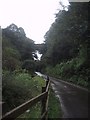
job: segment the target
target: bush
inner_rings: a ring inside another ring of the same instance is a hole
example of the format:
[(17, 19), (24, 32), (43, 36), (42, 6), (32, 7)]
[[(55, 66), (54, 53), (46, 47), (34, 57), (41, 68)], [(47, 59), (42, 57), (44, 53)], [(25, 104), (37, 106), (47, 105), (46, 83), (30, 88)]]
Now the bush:
[(19, 69), (21, 66), (20, 59), (20, 55), (18, 51), (14, 49), (7, 47), (5, 48), (4, 48), (2, 52), (3, 52), (3, 57), (2, 55), (3, 61), (2, 62), (3, 66), (2, 66), (4, 70), (14, 71), (15, 69)]
[(35, 62), (32, 60), (25, 60), (22, 65), (22, 69), (26, 69), (27, 70), (33, 75), (35, 70)]
[(2, 93), (3, 101), (6, 102), (7, 106), (8, 105), (7, 111), (10, 111), (8, 110), (12, 109), (17, 106), (32, 98), (33, 97), (34, 97), (39, 94), (40, 91), (38, 86), (39, 86), (38, 82), (32, 78), (30, 74), (26, 73), (22, 72), (24, 73), (18, 73), (12, 72), (12, 73), (8, 71), (4, 71), (3, 73), (2, 88)]
[(89, 72), (90, 73), (89, 69), (85, 68), (84, 63), (85, 63), (85, 59), (75, 58), (72, 59), (72, 60), (65, 62), (61, 62), (63, 63), (58, 64), (54, 67), (47, 67), (46, 69), (46, 73), (52, 76), (60, 78), (76, 84), (86, 87), (88, 87), (88, 77), (90, 76)]

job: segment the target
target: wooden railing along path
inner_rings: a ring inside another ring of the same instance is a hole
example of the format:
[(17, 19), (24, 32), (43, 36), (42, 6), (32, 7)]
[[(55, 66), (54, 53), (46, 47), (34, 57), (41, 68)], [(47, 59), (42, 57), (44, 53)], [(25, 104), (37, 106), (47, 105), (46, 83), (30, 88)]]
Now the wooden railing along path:
[(48, 97), (49, 89), (50, 82), (49, 79), (47, 79), (46, 84), (46, 86), (44, 87), (42, 87), (42, 93), (39, 95), (33, 98), (19, 106), (9, 112), (6, 113), (2, 118), (2, 120), (7, 120), (5, 119), (11, 118), (13, 120), (15, 119), (22, 114), (27, 110), (31, 108), (30, 107), (34, 106), (37, 102), (41, 101), (41, 109), (42, 107), (41, 112), (41, 120), (46, 120), (47, 118), (48, 113), (47, 115), (48, 111), (48, 99), (49, 95)]

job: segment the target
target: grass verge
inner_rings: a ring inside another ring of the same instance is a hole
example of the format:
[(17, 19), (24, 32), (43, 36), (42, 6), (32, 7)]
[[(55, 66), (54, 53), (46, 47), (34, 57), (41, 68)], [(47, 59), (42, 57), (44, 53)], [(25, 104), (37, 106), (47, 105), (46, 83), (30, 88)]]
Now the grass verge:
[[(48, 113), (48, 118), (61, 118), (62, 117), (62, 113), (59, 100), (58, 99), (55, 95), (54, 92), (50, 86), (49, 98)], [(25, 120), (29, 119), (27, 118), (33, 119), (34, 118), (38, 118), (38, 120), (41, 116), (41, 104), (39, 101), (37, 104), (25, 112), (25, 113), (18, 117), (19, 118), (25, 118)], [(45, 86), (45, 82), (42, 77), (37, 76), (32, 79), (36, 82), (37, 80), (39, 91), (39, 95), (40, 93), (40, 92), (43, 86)]]
[(49, 100), (48, 113), (48, 118), (61, 118), (62, 116), (62, 112), (59, 100), (55, 95), (55, 94), (51, 87), (50, 87)]
[[(25, 120), (29, 119), (28, 118), (32, 119), (33, 118), (40, 118), (41, 116), (41, 104), (39, 101), (38, 103), (29, 109), (15, 120), (18, 120), (18, 118), (25, 118)], [(36, 88), (37, 88), (35, 93), (35, 91), (33, 92), (37, 95), (36, 96), (40, 94), (41, 94), (42, 90), (42, 87), (44, 87), (46, 82), (45, 81), (42, 77), (36, 76), (32, 78), (34, 79), (33, 80), (36, 84)]]

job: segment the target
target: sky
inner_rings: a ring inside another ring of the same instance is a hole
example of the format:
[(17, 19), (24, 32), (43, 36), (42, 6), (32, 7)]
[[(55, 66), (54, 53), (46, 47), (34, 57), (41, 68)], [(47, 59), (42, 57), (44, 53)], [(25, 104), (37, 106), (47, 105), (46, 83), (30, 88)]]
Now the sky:
[[(0, 0), (0, 25), (2, 28), (6, 28), (8, 26), (13, 23), (17, 25), (18, 27), (22, 27), (25, 31), (27, 37), (35, 41), (35, 43), (42, 43), (44, 40), (44, 36), (45, 34), (49, 29), (52, 23), (54, 22), (55, 18), (55, 13), (57, 13), (59, 8), (60, 10), (61, 8), (59, 2), (61, 1), (59, 0)], [(63, 1), (63, 4), (67, 5), (68, 4), (68, 0), (60, 0)]]

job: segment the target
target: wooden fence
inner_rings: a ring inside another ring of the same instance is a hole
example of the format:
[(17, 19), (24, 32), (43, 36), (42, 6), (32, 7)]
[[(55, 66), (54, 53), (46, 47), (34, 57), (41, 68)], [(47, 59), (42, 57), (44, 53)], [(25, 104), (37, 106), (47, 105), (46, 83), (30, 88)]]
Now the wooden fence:
[(39, 95), (33, 98), (19, 106), (9, 112), (6, 113), (2, 118), (2, 120), (5, 120), (10, 118), (10, 119), (14, 120), (15, 119), (22, 114), (27, 110), (38, 102), (41, 101), (41, 109), (42, 107), (41, 116), (41, 120), (46, 120), (48, 116), (47, 112), (48, 114), (48, 100), (49, 94), (48, 96), (49, 90), (50, 81), (48, 79), (46, 82), (46, 86), (44, 87), (42, 87), (42, 93)]

